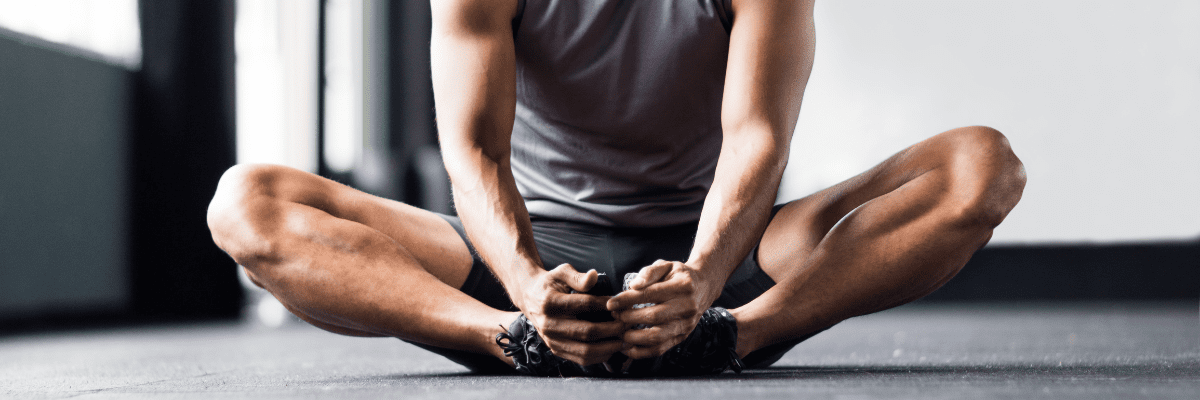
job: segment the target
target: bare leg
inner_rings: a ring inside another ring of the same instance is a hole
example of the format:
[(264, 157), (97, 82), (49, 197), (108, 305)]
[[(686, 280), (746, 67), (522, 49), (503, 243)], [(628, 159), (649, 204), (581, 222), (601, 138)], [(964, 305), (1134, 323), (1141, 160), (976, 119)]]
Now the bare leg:
[(449, 224), (432, 213), (400, 203), (372, 196), (306, 172), (280, 166), (252, 165), (232, 167), (222, 178), (209, 209), (208, 221), (215, 242), (245, 268), (253, 281), (275, 295), (289, 310), (316, 326), (340, 334), (363, 336), (391, 336), (441, 347), (494, 355), (507, 361), (491, 338), (505, 325), (516, 319), (516, 314), (492, 309), (459, 291), (471, 267), (471, 258), (465, 244)]
[(1024, 169), (1001, 133), (986, 127), (968, 127), (945, 132), (912, 146), (862, 174), (827, 189), (786, 205), (769, 225), (760, 244), (758, 258), (765, 272), (778, 284), (746, 306), (732, 311), (739, 323), (738, 353), (743, 356), (758, 348), (823, 329), (846, 319), (901, 305), (927, 295), (953, 277), (979, 248), (988, 242), (994, 229), (1019, 201), (1025, 182)]

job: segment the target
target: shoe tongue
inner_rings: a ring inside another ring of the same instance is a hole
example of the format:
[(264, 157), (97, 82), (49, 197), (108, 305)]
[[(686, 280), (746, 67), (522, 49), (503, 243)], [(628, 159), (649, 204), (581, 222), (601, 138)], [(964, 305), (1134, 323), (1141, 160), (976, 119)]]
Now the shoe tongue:
[[(622, 291), (630, 290), (630, 285), (633, 280), (639, 275), (635, 272), (625, 273), (623, 284), (622, 287)], [(654, 305), (653, 303), (643, 303), (641, 304), (636, 304), (631, 308), (638, 309), (648, 307)], [(634, 329), (643, 329), (647, 327), (644, 325), (639, 325), (634, 327)]]
[(523, 338), (526, 334), (527, 328), (529, 325), (527, 318), (522, 314), (520, 314), (517, 319), (513, 321), (510, 325), (508, 329), (509, 333), (515, 337), (519, 338)]

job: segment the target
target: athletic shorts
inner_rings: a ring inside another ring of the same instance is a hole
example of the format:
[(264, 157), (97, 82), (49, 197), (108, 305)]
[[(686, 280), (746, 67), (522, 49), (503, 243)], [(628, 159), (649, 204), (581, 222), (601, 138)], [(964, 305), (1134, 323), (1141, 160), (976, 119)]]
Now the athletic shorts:
[[(548, 271), (566, 262), (582, 273), (592, 269), (608, 274), (615, 293), (620, 292), (625, 273), (636, 272), (658, 260), (685, 261), (689, 256), (697, 228), (697, 223), (657, 228), (620, 228), (533, 217), (531, 221), (535, 243), (544, 266)], [(473, 259), (471, 270), (461, 290), (468, 295), (493, 308), (510, 311), (517, 311), (501, 284), (484, 263), (467, 237), (460, 220), (456, 217), (438, 214), (451, 224), (467, 245)], [(756, 246), (741, 263), (727, 281), (720, 296), (712, 305), (730, 309), (737, 308), (751, 301), (776, 284), (760, 267), (756, 258), (757, 250)], [(412, 343), (418, 346), (443, 356), (477, 373), (494, 374), (515, 373), (514, 368), (491, 356)], [(742, 360), (747, 368), (764, 368), (779, 360), (787, 351), (812, 335), (764, 347), (749, 354)], [(773, 219), (782, 205), (773, 208), (771, 215)]]

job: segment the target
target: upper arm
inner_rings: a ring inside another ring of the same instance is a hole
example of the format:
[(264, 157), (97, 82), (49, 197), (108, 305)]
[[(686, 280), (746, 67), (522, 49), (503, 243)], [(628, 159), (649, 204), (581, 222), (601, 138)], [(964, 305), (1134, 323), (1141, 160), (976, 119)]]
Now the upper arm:
[(812, 0), (733, 0), (734, 20), (731, 34), (722, 110), (722, 126), (727, 136), (753, 132), (770, 132), (786, 148), (796, 124), (805, 87), (812, 68), (815, 40)]
[(483, 156), (507, 163), (511, 131), (515, 109), (515, 55), (511, 22), (516, 12), (517, 0), (432, 0), (431, 68), (439, 136), (445, 155), (451, 159), (466, 155), (461, 152), (479, 151)]

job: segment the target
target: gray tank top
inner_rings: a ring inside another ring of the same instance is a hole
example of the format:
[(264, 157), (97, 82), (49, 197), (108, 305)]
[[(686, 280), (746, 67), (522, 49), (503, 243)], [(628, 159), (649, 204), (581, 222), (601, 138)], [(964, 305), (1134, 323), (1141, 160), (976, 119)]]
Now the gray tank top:
[(525, 0), (515, 25), (516, 63), (516, 117), (513, 129), (511, 163), (516, 182), (531, 215), (610, 226), (657, 227), (696, 221), (712, 182), (721, 143), (720, 113), (731, 22), (728, 0)]

